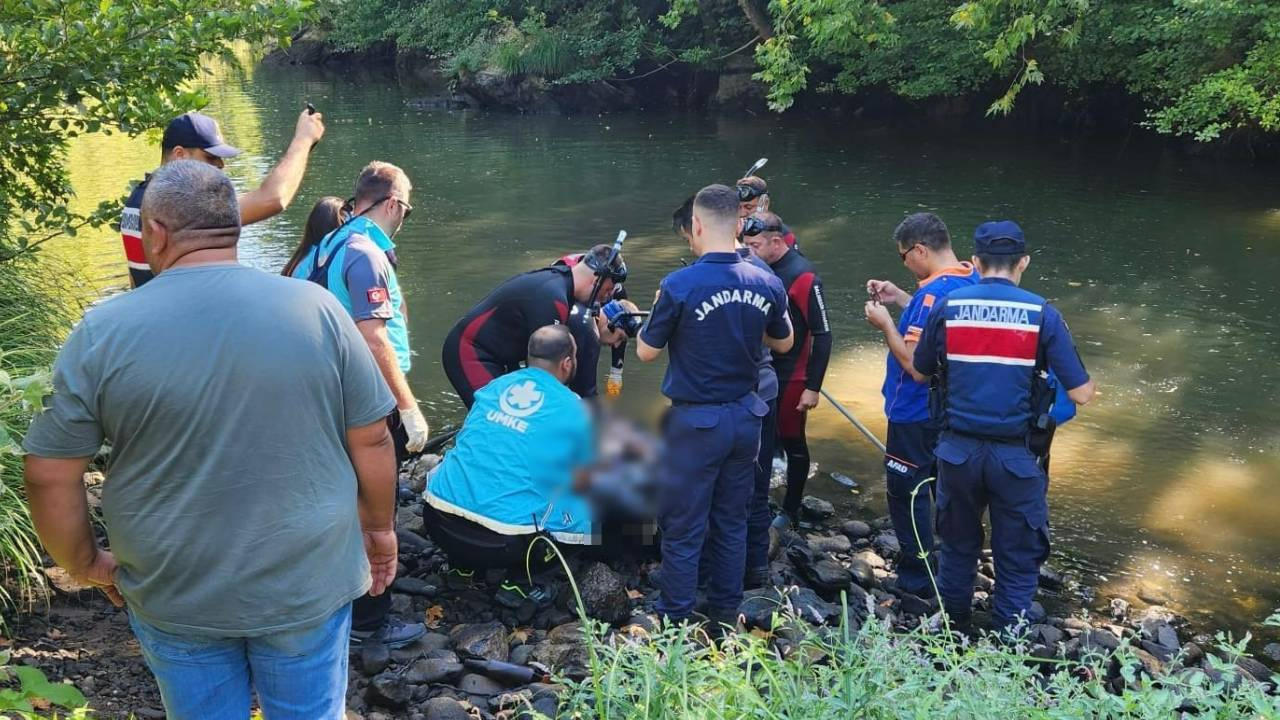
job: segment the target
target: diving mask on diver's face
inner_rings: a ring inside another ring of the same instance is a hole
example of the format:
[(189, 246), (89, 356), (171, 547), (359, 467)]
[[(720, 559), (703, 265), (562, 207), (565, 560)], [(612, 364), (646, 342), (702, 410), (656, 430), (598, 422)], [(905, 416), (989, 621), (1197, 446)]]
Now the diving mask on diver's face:
[(617, 255), (609, 265), (605, 267), (606, 259), (587, 253), (582, 260), (597, 275), (613, 281), (617, 284), (625, 283), (628, 275), (628, 269), (621, 255)]
[(758, 188), (752, 185), (739, 184), (735, 186), (740, 202), (748, 202), (766, 194), (766, 191)]
[(766, 232), (783, 232), (780, 226), (768, 224), (754, 216), (748, 216), (743, 222), (741, 232), (741, 236), (746, 237), (756, 236)]

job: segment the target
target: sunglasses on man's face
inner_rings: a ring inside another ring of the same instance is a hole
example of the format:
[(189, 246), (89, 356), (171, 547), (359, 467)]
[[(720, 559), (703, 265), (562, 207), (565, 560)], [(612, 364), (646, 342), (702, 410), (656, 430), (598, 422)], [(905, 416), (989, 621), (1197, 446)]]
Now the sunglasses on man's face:
[(396, 197), (392, 196), (388, 196), (384, 200), (393, 200), (403, 208), (404, 212), (403, 219), (407, 220), (411, 215), (414, 209), (411, 204)]
[(899, 253), (901, 261), (905, 263), (906, 257), (920, 244), (915, 244), (910, 247), (906, 250)]

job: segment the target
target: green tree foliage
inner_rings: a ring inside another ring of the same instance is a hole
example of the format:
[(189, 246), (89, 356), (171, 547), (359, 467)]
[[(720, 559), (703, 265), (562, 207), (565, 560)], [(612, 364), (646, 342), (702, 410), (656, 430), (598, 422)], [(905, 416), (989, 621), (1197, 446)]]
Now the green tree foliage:
[(750, 38), (749, 27), (732, 0), (709, 0), (695, 5), (677, 0), (677, 5), (704, 6), (707, 12), (689, 23), (679, 23), (681, 14), (663, 0), (634, 2), (623, 0), (552, 0), (532, 4), (524, 0), (376, 0), (365, 3), (344, 3), (336, 8), (330, 40), (340, 47), (359, 50), (389, 41), (402, 49), (447, 59), (456, 72), (470, 72), (490, 68), (511, 73), (537, 75), (564, 85), (626, 78), (645, 62), (706, 64), (711, 58), (726, 51), (727, 43), (741, 44)]
[(333, 38), (346, 47), (358, 49), (382, 42), (448, 59), (459, 72), (488, 68), (539, 75), (563, 84), (629, 78), (680, 63), (713, 68), (731, 52), (755, 40), (756, 79), (765, 85), (771, 107), (784, 111), (804, 92), (852, 94), (874, 90), (913, 100), (971, 96), (987, 103), (989, 114), (1008, 114), (1027, 85), (1054, 86), (1081, 100), (1101, 90), (1122, 90), (1141, 100), (1148, 109), (1148, 124), (1160, 132), (1211, 140), (1231, 131), (1280, 132), (1280, 3), (1271, 0), (650, 0), (372, 0), (338, 6)]
[(304, 20), (309, 0), (7, 0), (0, 4), (0, 218), (0, 261), (7, 260), (58, 234), (73, 234), (85, 225), (101, 225), (118, 212), (118, 200), (107, 201), (95, 212), (81, 215), (68, 210), (69, 186), (64, 160), (67, 140), (84, 133), (118, 131), (133, 134), (161, 125), (177, 113), (202, 106), (205, 99), (186, 84), (200, 74), (203, 55), (223, 52), (228, 41), (283, 39)]

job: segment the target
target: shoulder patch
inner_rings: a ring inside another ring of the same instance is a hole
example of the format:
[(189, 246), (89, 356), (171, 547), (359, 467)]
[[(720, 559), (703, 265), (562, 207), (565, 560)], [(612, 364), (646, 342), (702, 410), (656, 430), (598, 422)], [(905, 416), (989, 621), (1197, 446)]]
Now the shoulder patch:
[(382, 287), (376, 287), (367, 289), (367, 299), (370, 304), (381, 304), (387, 302), (388, 298), (387, 289)]
[(927, 308), (932, 308), (935, 302), (935, 296), (929, 293), (925, 293), (923, 300), (923, 306)]

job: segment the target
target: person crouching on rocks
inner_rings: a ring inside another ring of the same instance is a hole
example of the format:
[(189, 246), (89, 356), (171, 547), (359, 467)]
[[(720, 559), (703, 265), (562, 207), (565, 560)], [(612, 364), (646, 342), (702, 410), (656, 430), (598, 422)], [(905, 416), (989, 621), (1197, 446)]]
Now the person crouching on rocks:
[[(565, 385), (575, 376), (578, 348), (567, 325), (544, 325), (532, 333), (527, 344), (528, 367), (496, 378), (478, 390), (454, 447), (428, 479), (424, 494), (423, 521), (430, 537), (447, 554), (455, 575), (469, 576), (474, 570), (517, 569), (523, 572), (530, 545), (539, 534), (568, 545), (588, 545), (593, 539), (593, 514), (583, 494), (588, 484), (587, 468), (594, 462), (596, 445), (591, 417), (583, 400)], [(525, 585), (509, 580), (501, 584), (496, 600), (513, 609), (529, 599), (542, 606), (555, 599), (550, 586)], [(535, 558), (547, 562), (549, 547), (534, 550)]]

